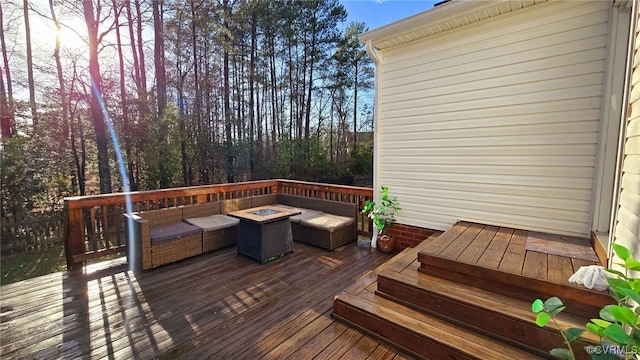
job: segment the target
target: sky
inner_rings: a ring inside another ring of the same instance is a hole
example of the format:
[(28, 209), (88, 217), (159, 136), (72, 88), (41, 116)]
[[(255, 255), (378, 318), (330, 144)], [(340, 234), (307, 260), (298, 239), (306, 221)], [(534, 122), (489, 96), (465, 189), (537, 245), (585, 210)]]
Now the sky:
[(340, 3), (346, 8), (348, 15), (346, 22), (347, 24), (353, 21), (358, 21), (363, 22), (372, 30), (391, 23), (433, 8), (434, 4), (442, 0), (346, 0), (340, 0)]

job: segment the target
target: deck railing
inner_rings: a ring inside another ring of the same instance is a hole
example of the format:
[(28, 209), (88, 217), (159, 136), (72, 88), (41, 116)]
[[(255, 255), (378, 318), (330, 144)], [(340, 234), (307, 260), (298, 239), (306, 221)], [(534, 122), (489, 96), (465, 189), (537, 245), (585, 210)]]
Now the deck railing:
[[(79, 268), (85, 260), (126, 252), (126, 248), (124, 219), (127, 197), (130, 199), (133, 212), (173, 207), (275, 193), (282, 193), (358, 204), (358, 209), (362, 209), (366, 201), (373, 198), (372, 188), (325, 184), (290, 180), (264, 180), (247, 182), (198, 186), (146, 191), (65, 198), (66, 217), (65, 236), (65, 248), (67, 267), (71, 269)], [(371, 236), (372, 223), (364, 215), (358, 214), (358, 234)]]

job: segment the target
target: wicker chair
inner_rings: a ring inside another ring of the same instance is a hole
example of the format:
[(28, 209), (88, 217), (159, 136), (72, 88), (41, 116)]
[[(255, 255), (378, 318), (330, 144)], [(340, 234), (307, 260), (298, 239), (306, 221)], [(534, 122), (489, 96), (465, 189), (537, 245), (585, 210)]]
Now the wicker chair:
[[(170, 208), (136, 213), (131, 215), (133, 222), (133, 244), (135, 244), (135, 257), (136, 266), (140, 269), (145, 270), (197, 255), (202, 253), (202, 230), (195, 226), (183, 222), (183, 208)], [(125, 221), (128, 227), (129, 221)], [(125, 213), (126, 218), (130, 216)]]

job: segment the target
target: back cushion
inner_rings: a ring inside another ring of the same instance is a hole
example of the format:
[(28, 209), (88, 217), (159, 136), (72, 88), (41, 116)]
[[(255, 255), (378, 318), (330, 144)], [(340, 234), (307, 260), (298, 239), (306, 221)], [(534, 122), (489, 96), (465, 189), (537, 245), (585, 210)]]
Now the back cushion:
[(182, 220), (182, 208), (166, 208), (157, 210), (145, 211), (139, 213), (139, 216), (149, 221), (150, 226), (153, 227), (163, 226), (183, 221)]
[(248, 197), (236, 199), (221, 200), (221, 213), (226, 214), (230, 212), (251, 208), (251, 199), (252, 198)]
[(251, 197), (251, 207), (256, 207), (276, 204), (278, 201), (278, 196), (275, 194), (269, 194), (267, 195), (260, 195)]
[(298, 196), (283, 194), (277, 194), (277, 201), (279, 204), (286, 205), (294, 207), (298, 207), (299, 205), (299, 198)]
[(333, 201), (325, 201), (325, 212), (336, 215), (350, 218), (354, 219), (356, 216), (357, 207), (356, 204)]
[(299, 207), (302, 208), (315, 210), (323, 212), (325, 211), (325, 204), (324, 200), (311, 198), (301, 197), (299, 200)]
[(219, 200), (214, 202), (185, 206), (183, 209), (183, 218), (188, 218), (203, 217), (220, 214), (221, 208), (221, 204)]

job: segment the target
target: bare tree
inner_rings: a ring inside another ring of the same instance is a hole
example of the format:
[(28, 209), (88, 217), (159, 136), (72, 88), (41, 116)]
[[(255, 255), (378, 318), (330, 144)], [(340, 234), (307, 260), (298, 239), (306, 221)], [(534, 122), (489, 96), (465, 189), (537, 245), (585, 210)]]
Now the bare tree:
[(26, 41), (27, 69), (28, 78), (29, 96), (29, 103), (34, 127), (37, 127), (37, 113), (35, 95), (35, 85), (33, 71), (32, 42), (31, 44), (31, 32), (29, 18), (29, 9), (28, 0), (24, 0), (23, 2), (24, 20)]
[(227, 177), (227, 182), (232, 183), (234, 182), (234, 173), (235, 169), (234, 162), (235, 157), (233, 153), (232, 123), (230, 97), (230, 83), (229, 74), (230, 70), (229, 65), (230, 56), (228, 43), (229, 44), (231, 40), (229, 36), (229, 19), (231, 16), (231, 9), (227, 0), (223, 0), (223, 30), (226, 34), (225, 39), (228, 46), (223, 46), (223, 64), (224, 92), (223, 97), (224, 105), (225, 127), (225, 133), (226, 137), (225, 146), (227, 163), (226, 167)]
[(82, 1), (84, 17), (87, 26), (89, 51), (89, 71), (91, 79), (91, 95), (90, 109), (92, 121), (95, 133), (98, 156), (98, 167), (100, 182), (100, 193), (112, 193), (111, 177), (111, 173), (109, 165), (108, 140), (106, 132), (105, 119), (102, 110), (103, 103), (101, 103), (103, 91), (102, 80), (98, 57), (98, 45), (106, 33), (98, 34), (100, 14), (101, 7), (97, 8), (98, 12), (94, 14), (94, 8), (92, 0)]
[[(3, 139), (12, 137), (13, 131), (14, 105), (11, 77), (4, 31), (4, 14), (2, 8), (2, 3), (0, 3), (0, 42), (3, 58), (3, 71), (0, 71), (0, 129)], [(6, 92), (5, 89), (5, 77), (6, 79)]]
[(163, 117), (164, 115), (167, 102), (166, 89), (167, 88), (166, 81), (165, 65), (164, 46), (164, 29), (162, 11), (162, 1), (153, 1), (152, 5), (153, 11), (154, 37), (154, 63), (155, 67), (157, 99), (158, 117)]
[[(165, 118), (165, 110), (167, 103), (167, 84), (165, 68), (164, 41), (164, 30), (162, 5), (162, 1), (153, 1), (152, 5), (154, 32), (154, 59), (156, 83), (159, 134), (160, 141), (167, 141), (169, 129)], [(162, 146), (159, 148), (158, 165), (160, 179), (160, 188), (168, 188), (171, 184), (172, 177), (168, 168), (168, 146)]]

